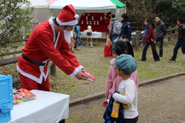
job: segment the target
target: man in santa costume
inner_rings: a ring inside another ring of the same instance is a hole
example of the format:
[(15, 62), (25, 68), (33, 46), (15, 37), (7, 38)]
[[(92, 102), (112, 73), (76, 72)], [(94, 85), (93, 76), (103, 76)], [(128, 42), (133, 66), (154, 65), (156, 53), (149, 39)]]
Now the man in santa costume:
[(78, 79), (84, 79), (85, 77), (86, 76), (82, 73), (86, 71), (85, 70), (77, 60), (77, 59), (72, 53), (69, 46), (69, 43), (71, 39), (71, 30), (72, 32), (74, 26), (78, 23), (77, 20), (78, 16), (75, 11), (73, 5), (66, 5), (58, 16), (57, 18), (52, 17), (48, 20), (44, 22), (39, 24), (33, 31), (30, 36), (25, 47), (22, 51), (22, 55), (20, 56), (18, 60), (17, 69), (19, 72), (21, 87), (30, 90), (36, 89), (37, 90), (41, 90), (50, 91), (50, 86), (48, 76), (48, 63), (50, 60), (54, 62), (55, 66), (56, 65), (71, 78), (75, 76)]

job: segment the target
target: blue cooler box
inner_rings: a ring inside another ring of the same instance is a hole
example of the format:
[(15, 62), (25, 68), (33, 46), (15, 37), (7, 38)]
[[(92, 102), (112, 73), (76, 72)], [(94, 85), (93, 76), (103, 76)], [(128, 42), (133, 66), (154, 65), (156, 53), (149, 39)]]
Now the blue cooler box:
[(11, 75), (1, 75), (0, 73), (0, 123), (3, 123), (8, 121), (11, 120), (11, 111), (13, 108), (13, 84), (12, 82), (13, 80)]

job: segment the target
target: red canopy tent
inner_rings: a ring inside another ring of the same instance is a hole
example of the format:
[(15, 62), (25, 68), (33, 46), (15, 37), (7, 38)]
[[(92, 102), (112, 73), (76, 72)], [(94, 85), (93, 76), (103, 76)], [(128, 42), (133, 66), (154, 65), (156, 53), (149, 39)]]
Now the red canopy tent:
[(86, 13), (82, 14), (79, 21), (79, 25), (81, 26), (81, 31), (83, 31), (87, 29), (87, 26), (91, 25), (89, 26), (91, 26), (93, 31), (102, 32), (106, 32), (108, 31), (108, 27), (110, 20), (109, 14), (107, 13)]

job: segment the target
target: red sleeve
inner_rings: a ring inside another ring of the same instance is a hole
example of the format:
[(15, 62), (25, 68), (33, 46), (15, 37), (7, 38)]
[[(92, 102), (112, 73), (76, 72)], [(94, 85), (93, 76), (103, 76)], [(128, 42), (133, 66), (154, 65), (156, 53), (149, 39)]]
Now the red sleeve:
[(147, 37), (143, 39), (143, 43), (145, 44), (151, 37), (152, 31), (152, 27), (150, 26), (149, 25), (148, 30)]
[(55, 46), (54, 48), (52, 37), (51, 39), (50, 33), (46, 32), (42, 32), (44, 33), (40, 33), (36, 36), (38, 37), (36, 42), (37, 44), (41, 49), (54, 63), (56, 65), (64, 72), (71, 77), (73, 77), (77, 74), (78, 70), (78, 69), (74, 67), (76, 66), (71, 65), (71, 64), (66, 58), (65, 60), (66, 55), (64, 58), (58, 50), (56, 50)]
[(59, 51), (63, 57), (64, 58), (69, 62), (70, 62), (70, 64), (76, 68), (77, 68), (81, 69), (82, 67), (80, 63), (78, 62), (76, 57), (71, 51), (69, 45), (65, 39), (64, 36), (60, 39), (64, 40), (66, 41), (62, 41), (62, 45)]

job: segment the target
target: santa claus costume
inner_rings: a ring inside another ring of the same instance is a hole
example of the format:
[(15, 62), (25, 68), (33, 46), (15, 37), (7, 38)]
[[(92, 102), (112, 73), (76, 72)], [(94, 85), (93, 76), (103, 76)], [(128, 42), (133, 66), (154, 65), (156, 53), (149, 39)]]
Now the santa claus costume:
[[(20, 77), (21, 87), (30, 90), (34, 90), (32, 89), (50, 91), (50, 86), (48, 76), (48, 62), (51, 60), (56, 65), (63, 71), (72, 78), (73, 77), (77, 74), (79, 70), (83, 68), (79, 62), (78, 63), (77, 59), (72, 53), (70, 49), (69, 44), (67, 41), (71, 40), (71, 35), (70, 31), (65, 31), (64, 29), (64, 33), (63, 35), (60, 31), (56, 34), (55, 35), (54, 24), (54, 17), (51, 17), (50, 19), (44, 22), (39, 24), (33, 31), (30, 36), (25, 47), (22, 51), (22, 55), (20, 56), (18, 60), (17, 69), (19, 72)], [(74, 8), (73, 5), (68, 5), (63, 8), (61, 12), (56, 19), (57, 24), (60, 26), (64, 25), (65, 26), (75, 25), (78, 23), (77, 20), (78, 16), (77, 16)]]

